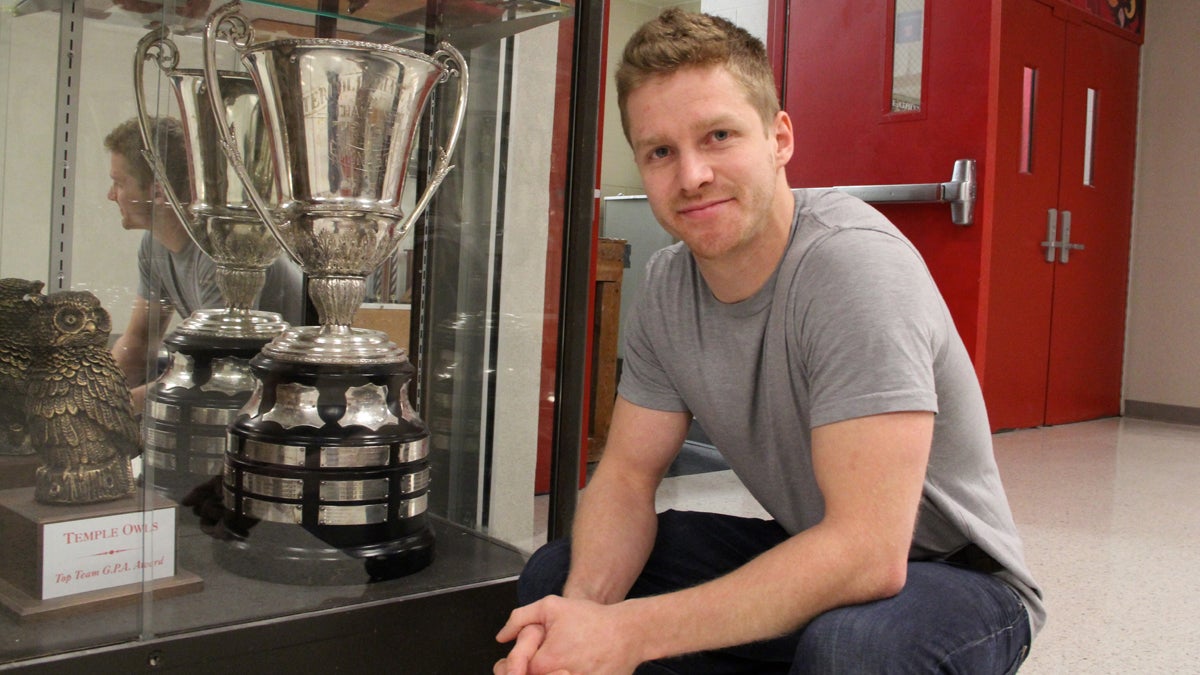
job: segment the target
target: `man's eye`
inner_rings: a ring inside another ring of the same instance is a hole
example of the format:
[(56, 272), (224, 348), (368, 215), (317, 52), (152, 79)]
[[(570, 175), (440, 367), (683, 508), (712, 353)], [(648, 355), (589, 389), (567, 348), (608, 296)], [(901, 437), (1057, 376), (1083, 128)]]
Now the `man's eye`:
[(665, 157), (669, 155), (669, 150), (664, 147), (659, 147), (653, 149), (650, 153), (651, 157), (656, 159), (660, 159)]
[(712, 137), (713, 135), (714, 140), (720, 141), (727, 140), (731, 135), (729, 131), (725, 130), (718, 130), (713, 132)]

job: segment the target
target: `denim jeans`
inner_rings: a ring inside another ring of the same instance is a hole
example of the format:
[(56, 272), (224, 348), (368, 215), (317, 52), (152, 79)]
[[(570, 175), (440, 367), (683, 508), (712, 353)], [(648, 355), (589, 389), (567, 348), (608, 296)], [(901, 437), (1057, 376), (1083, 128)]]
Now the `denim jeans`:
[[(833, 609), (819, 616), (794, 634), (766, 641), (643, 664), (636, 672), (642, 675), (661, 674), (794, 673), (968, 673), (973, 675), (1015, 673), (1027, 653), (1031, 638), (1027, 613), (1015, 590), (992, 575), (939, 562), (909, 562), (906, 586), (893, 598)], [(789, 536), (775, 522), (706, 513), (668, 511), (659, 515), (658, 535), (647, 564), (628, 596), (645, 597), (696, 585), (733, 570)], [(519, 603), (526, 604), (562, 590), (569, 569), (570, 543), (561, 539), (539, 549), (527, 564), (519, 580)]]

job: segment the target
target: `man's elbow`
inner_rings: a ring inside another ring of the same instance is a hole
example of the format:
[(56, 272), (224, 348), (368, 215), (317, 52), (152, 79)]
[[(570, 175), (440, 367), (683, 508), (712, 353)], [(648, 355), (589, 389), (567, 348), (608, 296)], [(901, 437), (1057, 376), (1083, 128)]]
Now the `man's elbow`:
[(901, 592), (906, 584), (907, 576), (907, 560), (897, 560), (893, 558), (878, 565), (875, 583), (875, 591), (877, 598), (882, 599), (893, 597)]
[(908, 567), (906, 557), (892, 554), (868, 556), (864, 560), (864, 564), (858, 576), (861, 601), (866, 602), (885, 599), (899, 594), (906, 584)]

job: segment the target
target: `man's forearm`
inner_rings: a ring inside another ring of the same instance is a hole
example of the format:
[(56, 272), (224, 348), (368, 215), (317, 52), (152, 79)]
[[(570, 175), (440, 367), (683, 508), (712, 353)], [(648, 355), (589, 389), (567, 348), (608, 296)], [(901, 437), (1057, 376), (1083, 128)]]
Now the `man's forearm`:
[(563, 597), (587, 599), (606, 604), (610, 604), (623, 600), (649, 557), (657, 531), (657, 518), (654, 506), (654, 486), (645, 486), (634, 491), (617, 473), (602, 463), (583, 494), (573, 529), (571, 568)]
[(124, 374), (127, 386), (134, 387), (144, 383), (146, 371), (146, 348), (144, 339), (139, 346), (138, 341), (131, 338), (128, 332), (119, 338), (113, 345), (111, 352), (115, 362)]

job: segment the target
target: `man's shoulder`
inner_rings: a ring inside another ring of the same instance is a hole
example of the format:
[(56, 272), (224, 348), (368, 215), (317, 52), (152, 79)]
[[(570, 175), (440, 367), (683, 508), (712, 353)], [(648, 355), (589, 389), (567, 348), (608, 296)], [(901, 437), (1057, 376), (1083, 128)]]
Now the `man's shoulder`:
[(683, 242), (678, 242), (659, 249), (650, 255), (646, 268), (647, 276), (659, 276), (663, 274), (676, 273), (689, 269), (694, 263), (689, 250)]
[(893, 223), (871, 205), (852, 195), (833, 188), (797, 188), (792, 190), (797, 202), (796, 211), (800, 226), (816, 227), (828, 231), (836, 231), (860, 229), (881, 231), (890, 234), (900, 234)]
[(158, 248), (165, 250), (165, 248), (155, 240), (150, 231), (144, 231), (139, 242), (139, 255), (148, 256)]
[(286, 285), (299, 282), (302, 277), (303, 272), (299, 265), (292, 260), (287, 254), (281, 252), (271, 263), (267, 268), (268, 283), (272, 283)]

